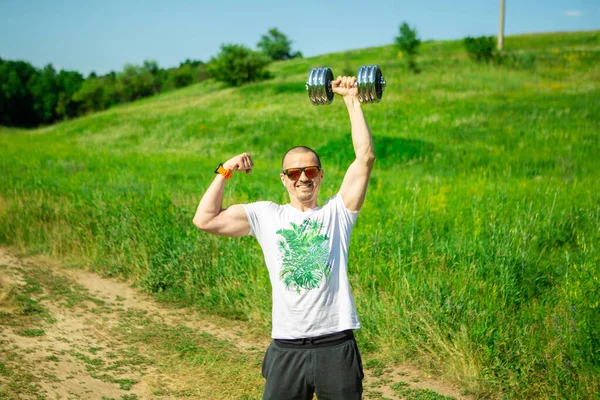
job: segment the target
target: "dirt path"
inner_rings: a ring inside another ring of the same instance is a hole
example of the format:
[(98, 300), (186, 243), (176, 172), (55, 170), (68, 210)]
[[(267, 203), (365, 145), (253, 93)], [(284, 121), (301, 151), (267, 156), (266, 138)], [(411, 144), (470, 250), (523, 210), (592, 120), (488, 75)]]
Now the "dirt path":
[[(179, 309), (157, 302), (124, 282), (104, 278), (90, 272), (65, 268), (55, 261), (40, 257), (20, 258), (8, 250), (0, 248), (0, 398), (30, 399), (167, 399), (183, 397), (205, 399), (249, 399), (260, 398), (262, 383), (260, 368), (263, 352), (268, 345), (269, 339), (255, 334), (243, 324), (211, 316), (207, 317), (189, 309)], [(382, 399), (441, 399), (448, 398), (465, 399), (454, 386), (429, 377), (408, 365), (365, 370), (365, 398)]]

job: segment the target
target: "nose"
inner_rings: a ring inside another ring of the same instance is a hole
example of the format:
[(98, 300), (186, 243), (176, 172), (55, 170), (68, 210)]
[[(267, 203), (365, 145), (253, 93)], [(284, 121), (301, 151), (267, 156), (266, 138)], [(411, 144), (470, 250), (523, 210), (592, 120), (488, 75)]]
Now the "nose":
[(301, 181), (311, 180), (311, 178), (307, 177), (306, 172), (303, 170), (302, 169), (301, 174), (298, 180)]

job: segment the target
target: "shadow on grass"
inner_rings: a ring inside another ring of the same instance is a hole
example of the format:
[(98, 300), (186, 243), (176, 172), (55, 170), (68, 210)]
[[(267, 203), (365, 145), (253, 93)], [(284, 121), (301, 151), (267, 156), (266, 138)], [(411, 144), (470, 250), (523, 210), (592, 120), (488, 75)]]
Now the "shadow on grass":
[[(378, 165), (388, 167), (399, 164), (404, 164), (413, 161), (417, 161), (431, 154), (435, 148), (432, 143), (416, 139), (409, 139), (384, 136), (374, 136), (373, 139)], [(331, 141), (316, 149), (317, 152), (325, 164), (334, 163), (341, 166), (347, 166), (353, 161), (355, 157), (352, 143), (345, 138), (339, 138)]]

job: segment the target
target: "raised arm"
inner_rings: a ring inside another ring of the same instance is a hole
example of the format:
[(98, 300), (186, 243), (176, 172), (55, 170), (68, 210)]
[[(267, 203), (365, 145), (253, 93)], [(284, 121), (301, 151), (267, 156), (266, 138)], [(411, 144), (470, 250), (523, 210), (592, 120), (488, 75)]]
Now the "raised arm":
[(332, 84), (333, 91), (343, 97), (350, 117), (352, 142), (356, 158), (349, 167), (343, 180), (340, 190), (340, 194), (345, 205), (349, 210), (358, 211), (361, 207), (365, 199), (368, 182), (372, 168), (375, 159), (375, 155), (371, 132), (358, 99), (358, 91), (354, 84), (357, 78), (351, 77), (339, 77)]
[[(223, 195), (226, 179), (222, 174), (217, 174), (215, 178), (203, 196), (199, 204), (193, 220), (194, 225), (204, 231), (214, 234), (225, 236), (237, 237), (247, 235), (251, 229), (244, 209), (242, 205), (233, 205), (227, 208), (222, 208)], [(253, 166), (251, 156), (247, 153), (243, 153), (225, 162), (222, 167), (232, 172), (243, 171), (250, 173)]]

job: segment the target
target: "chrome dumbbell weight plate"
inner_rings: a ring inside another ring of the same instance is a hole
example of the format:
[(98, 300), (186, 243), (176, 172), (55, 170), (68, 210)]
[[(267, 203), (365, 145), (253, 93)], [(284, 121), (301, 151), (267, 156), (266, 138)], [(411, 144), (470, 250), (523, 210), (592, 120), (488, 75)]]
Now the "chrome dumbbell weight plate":
[(332, 90), (333, 72), (328, 68), (314, 68), (310, 71), (306, 87), (310, 100), (315, 105), (319, 105), (330, 104), (333, 100), (334, 94)]
[(357, 76), (358, 95), (360, 103), (377, 103), (381, 100), (386, 84), (380, 69), (377, 65), (366, 65), (359, 68)]
[[(376, 65), (366, 65), (359, 68), (355, 85), (358, 87), (358, 95), (360, 103), (377, 103), (381, 100), (386, 83), (382, 75), (380, 68)], [(332, 90), (333, 72), (328, 68), (314, 68), (310, 71), (306, 87), (309, 97), (313, 105), (319, 105), (330, 104), (333, 100), (334, 95)]]

